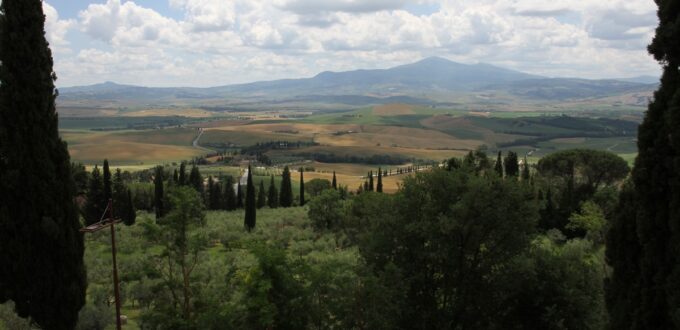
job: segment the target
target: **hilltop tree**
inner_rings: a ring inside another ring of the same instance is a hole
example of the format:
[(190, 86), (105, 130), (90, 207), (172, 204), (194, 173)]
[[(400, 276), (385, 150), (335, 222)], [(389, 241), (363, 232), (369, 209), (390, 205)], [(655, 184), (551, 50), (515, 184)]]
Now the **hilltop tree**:
[(255, 227), (256, 223), (256, 206), (255, 188), (253, 183), (251, 167), (249, 166), (247, 179), (246, 194), (246, 198), (244, 226), (249, 232)]
[(42, 329), (73, 329), (77, 323), (78, 312), (85, 303), (86, 277), (83, 261), (84, 246), (77, 211), (73, 201), (75, 186), (71, 173), (70, 158), (65, 144), (59, 136), (55, 100), (57, 96), (54, 86), (56, 75), (53, 71), (52, 55), (45, 37), (43, 3), (38, 0), (3, 0), (0, 5), (0, 190), (0, 299), (0, 304), (12, 300), (17, 314), (23, 318), (30, 318)]
[(512, 177), (517, 178), (519, 175), (519, 168), (518, 157), (516, 153), (512, 151), (509, 151), (506, 156), (504, 160), (504, 165), (505, 175), (508, 177)]
[(104, 200), (108, 202), (109, 199), (113, 198), (112, 191), (112, 179), (108, 161), (107, 159), (104, 159), (103, 166), (103, 186)]
[(191, 169), (189, 177), (189, 185), (193, 187), (197, 192), (202, 193), (204, 189), (203, 184), (203, 179), (199, 171), (198, 167), (194, 164)]
[(282, 175), (282, 179), (279, 196), (279, 206), (284, 207), (291, 207), (293, 200), (292, 186), (289, 167), (285, 165)]
[(272, 174), (268, 191), (268, 196), (267, 200), (269, 208), (277, 208), (279, 200), (278, 196), (278, 192), (275, 185), (275, 180), (273, 175)]
[(258, 190), (257, 203), (257, 208), (260, 209), (267, 205), (266, 196), (267, 195), (265, 189), (264, 184), (264, 180), (260, 180), (260, 185)]
[(336, 172), (334, 171), (333, 170), (332, 186), (333, 189), (336, 190), (337, 190), (338, 187), (337, 186)]
[(655, 92), (638, 132), (638, 153), (632, 173), (632, 189), (622, 192), (621, 198), (629, 202), (619, 207), (620, 215), (614, 222), (608, 237), (607, 256), (609, 264), (613, 266), (613, 273), (608, 288), (608, 307), (613, 325), (652, 329), (665, 329), (680, 328), (680, 315), (678, 311), (680, 304), (680, 227), (680, 51), (679, 36), (680, 7), (677, 1), (657, 0), (659, 22), (654, 39), (647, 49), (664, 68), (659, 89)]
[(181, 162), (178, 174), (178, 178), (177, 183), (180, 185), (185, 185), (187, 184), (186, 171), (186, 164), (185, 162)]
[(154, 204), (156, 219), (160, 219), (165, 215), (164, 200), (163, 174), (163, 167), (158, 165), (155, 169), (154, 178)]
[(498, 151), (497, 159), (495, 163), (494, 169), (497, 174), (501, 177), (503, 177), (503, 171), (502, 152), (500, 151)]
[(382, 176), (382, 172), (380, 168), (379, 167), (378, 174), (376, 190), (378, 193), (382, 193), (383, 191)]
[(96, 164), (90, 176), (88, 191), (86, 195), (87, 201), (85, 212), (85, 224), (90, 225), (99, 221), (107, 205), (107, 201), (104, 197), (103, 182), (99, 168)]
[(305, 197), (304, 180), (304, 176), (303, 174), (304, 170), (302, 167), (299, 169), (300, 175), (300, 189), (299, 194), (300, 206), (304, 206), (305, 202)]

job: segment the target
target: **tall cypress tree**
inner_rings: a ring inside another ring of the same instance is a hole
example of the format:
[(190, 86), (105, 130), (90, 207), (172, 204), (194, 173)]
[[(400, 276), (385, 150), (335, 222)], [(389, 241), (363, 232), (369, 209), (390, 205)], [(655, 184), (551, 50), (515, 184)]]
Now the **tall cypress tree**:
[(377, 182), (376, 190), (378, 193), (382, 193), (383, 192), (382, 175), (382, 171), (379, 167)]
[(237, 199), (234, 185), (235, 185), (233, 176), (226, 176), (223, 181), (224, 183), (222, 189), (224, 189), (224, 198), (223, 196), (224, 201), (223, 205), (224, 209), (231, 211), (237, 209)]
[(128, 190), (122, 177), (122, 173), (120, 169), (116, 169), (113, 179), (112, 183), (113, 189), (112, 196), (113, 200), (114, 212), (114, 217), (119, 218), (124, 218), (127, 207), (127, 190)]
[(680, 329), (680, 318), (678, 310), (680, 301), (680, 101), (680, 4), (677, 0), (657, 0), (659, 22), (654, 39), (647, 49), (664, 68), (660, 86), (649, 105), (644, 119), (638, 130), (638, 153), (632, 173), (632, 189), (621, 193), (620, 200), (628, 199), (628, 203), (620, 206), (620, 217), (615, 217), (608, 235), (606, 256), (614, 270), (607, 288), (607, 300), (612, 326), (623, 324), (631, 327), (653, 329)]
[(516, 153), (510, 150), (504, 160), (504, 165), (505, 175), (508, 177), (512, 177), (517, 178), (519, 174), (519, 168), (518, 157)]
[(175, 184), (178, 184), (179, 182), (179, 177), (178, 170), (175, 168), (173, 172), (173, 176), (172, 179)]
[(160, 219), (165, 215), (164, 198), (163, 175), (163, 167), (158, 165), (155, 169), (154, 178), (154, 204), (156, 219)]
[(236, 208), (238, 208), (239, 209), (244, 207), (243, 194), (242, 190), (242, 186), (240, 184), (240, 180), (238, 180), (236, 188), (237, 188), (236, 195)]
[(194, 164), (191, 169), (189, 177), (189, 185), (193, 187), (197, 192), (202, 193), (204, 189), (203, 184), (203, 178), (197, 166)]
[(15, 310), (20, 317), (29, 317), (43, 329), (71, 329), (75, 327), (79, 311), (85, 302), (86, 279), (83, 258), (84, 245), (77, 213), (73, 199), (76, 187), (71, 174), (70, 159), (65, 143), (59, 138), (55, 102), (56, 98), (52, 56), (45, 37), (44, 26), (45, 18), (40, 0), (3, 0), (0, 7), (0, 252), (0, 304), (12, 299), (15, 304)]
[(109, 166), (108, 160), (104, 158), (103, 167), (103, 184), (104, 200), (108, 203), (109, 199), (113, 198), (112, 189), (112, 178)]
[(129, 226), (134, 224), (136, 220), (136, 213), (132, 198), (131, 190), (127, 189), (127, 200), (124, 204), (123, 220), (125, 224)]
[(85, 224), (90, 225), (99, 222), (104, 212), (107, 205), (107, 201), (104, 197), (103, 182), (99, 168), (96, 164), (90, 176), (87, 195), (86, 196), (87, 202), (85, 208)]
[(180, 185), (185, 185), (187, 184), (186, 171), (186, 163), (184, 162), (183, 161), (180, 165), (180, 166), (178, 174), (178, 178), (177, 183)]
[(374, 191), (375, 189), (373, 176), (373, 172), (371, 170), (368, 175), (369, 177), (368, 191)]
[(503, 171), (502, 152), (500, 151), (498, 151), (497, 159), (495, 163), (494, 169), (497, 174), (502, 178), (503, 176)]
[(279, 201), (277, 188), (276, 188), (274, 176), (272, 174), (268, 191), (268, 196), (267, 200), (269, 208), (276, 208), (278, 207), (278, 203)]
[(280, 188), (279, 199), (279, 206), (284, 207), (292, 207), (293, 197), (291, 180), (290, 171), (288, 167), (289, 166), (285, 166), (282, 175), (282, 180)]
[(303, 176), (304, 169), (301, 167), (299, 171), (300, 173), (300, 187), (299, 196), (300, 206), (304, 206), (305, 204), (305, 200), (304, 181), (304, 174)]
[(267, 204), (266, 201), (266, 193), (263, 180), (260, 181), (260, 186), (258, 190), (257, 207), (258, 209), (262, 208)]
[(336, 172), (334, 171), (333, 170), (332, 186), (333, 189), (337, 190), (337, 185)]
[(528, 161), (526, 156), (525, 155), (522, 169), (522, 173), (521, 175), (522, 181), (528, 181), (530, 178), (530, 169)]
[(256, 207), (255, 188), (253, 182), (251, 168), (249, 164), (246, 191), (245, 214), (244, 225), (246, 229), (250, 232), (255, 226), (256, 222)]

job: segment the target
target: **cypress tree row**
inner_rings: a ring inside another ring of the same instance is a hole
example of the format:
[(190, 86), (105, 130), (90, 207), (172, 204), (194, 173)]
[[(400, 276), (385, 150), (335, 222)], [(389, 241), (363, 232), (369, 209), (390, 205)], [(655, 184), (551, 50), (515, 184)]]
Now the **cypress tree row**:
[(15, 304), (15, 311), (22, 318), (30, 318), (42, 329), (74, 329), (79, 311), (85, 302), (86, 276), (83, 261), (84, 246), (76, 207), (73, 201), (76, 188), (71, 173), (70, 159), (66, 145), (59, 137), (55, 104), (56, 95), (54, 87), (55, 76), (51, 52), (46, 41), (44, 28), (45, 18), (40, 0), (2, 0), (0, 8), (0, 192), (0, 304), (12, 300)]
[(304, 182), (304, 178), (303, 174), (304, 170), (301, 166), (300, 170), (300, 189), (299, 194), (300, 192), (299, 198), (300, 202), (300, 206), (304, 206), (305, 204), (305, 199)]
[(109, 199), (113, 198), (112, 193), (112, 181), (111, 174), (108, 161), (107, 159), (104, 159), (103, 166), (103, 185), (104, 199), (105, 203), (108, 203)]
[(246, 191), (245, 214), (244, 225), (246, 229), (250, 232), (255, 226), (256, 222), (256, 209), (255, 188), (253, 182), (251, 168), (249, 164)]
[(257, 207), (258, 209), (262, 208), (267, 204), (266, 201), (266, 194), (263, 180), (260, 181), (260, 186), (258, 190)]
[(86, 195), (87, 202), (85, 208), (85, 224), (90, 225), (99, 222), (106, 207), (106, 201), (104, 197), (103, 182), (100, 171), (96, 164), (90, 176), (88, 191)]
[(276, 189), (274, 176), (272, 174), (271, 178), (268, 192), (268, 196), (267, 200), (269, 208), (277, 208), (279, 200), (278, 195), (277, 189)]
[(282, 175), (282, 181), (280, 189), (279, 198), (279, 206), (284, 207), (292, 207), (293, 197), (291, 180), (290, 171), (288, 167), (289, 166), (285, 166)]
[(497, 159), (495, 163), (494, 170), (502, 179), (504, 171), (503, 173), (502, 151), (498, 151)]
[(619, 209), (608, 234), (606, 256), (609, 263), (614, 269), (607, 287), (607, 301), (612, 327), (621, 325), (631, 328), (664, 329), (680, 328), (680, 251), (680, 6), (680, 2), (673, 0), (657, 0), (659, 22), (654, 39), (647, 49), (664, 68), (659, 89), (655, 92), (638, 132), (638, 153), (632, 173), (632, 187), (621, 192)]
[(376, 190), (378, 193), (382, 193), (383, 192), (382, 175), (382, 171), (379, 167), (377, 182)]
[(337, 190), (337, 185), (336, 172), (334, 171), (333, 170), (332, 186), (333, 189), (336, 190)]
[(163, 167), (158, 165), (155, 169), (154, 178), (154, 204), (156, 219), (160, 219), (165, 215), (164, 198), (163, 175)]

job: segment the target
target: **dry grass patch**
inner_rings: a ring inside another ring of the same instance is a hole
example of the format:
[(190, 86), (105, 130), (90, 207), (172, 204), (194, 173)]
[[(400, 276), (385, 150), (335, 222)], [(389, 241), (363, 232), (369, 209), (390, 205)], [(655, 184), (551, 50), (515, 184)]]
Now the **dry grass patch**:
[(138, 143), (118, 141), (110, 141), (105, 143), (89, 144), (79, 144), (68, 147), (72, 159), (86, 163), (97, 163), (104, 159), (108, 159), (113, 164), (165, 163), (163, 162), (186, 160), (206, 153), (202, 150), (186, 146), (177, 146), (153, 144)]

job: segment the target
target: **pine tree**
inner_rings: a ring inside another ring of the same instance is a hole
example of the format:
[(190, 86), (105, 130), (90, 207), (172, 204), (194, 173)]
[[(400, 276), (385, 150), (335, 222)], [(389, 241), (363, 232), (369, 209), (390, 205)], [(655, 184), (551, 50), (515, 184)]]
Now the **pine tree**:
[(263, 208), (266, 204), (267, 205), (265, 188), (264, 185), (264, 180), (260, 180), (260, 186), (258, 190), (257, 207), (259, 209)]
[(282, 180), (280, 188), (279, 199), (279, 207), (291, 207), (293, 203), (293, 197), (291, 180), (290, 171), (288, 167), (289, 166), (285, 166), (282, 175)]
[(45, 39), (43, 2), (38, 0), (3, 0), (0, 5), (0, 249), (0, 304), (12, 299), (18, 315), (23, 318), (29, 317), (42, 329), (74, 329), (79, 311), (85, 302), (86, 276), (83, 261), (84, 244), (77, 212), (73, 199), (76, 187), (71, 175), (70, 158), (65, 144), (59, 137), (55, 101), (57, 94), (54, 88), (55, 76), (51, 52)]
[(197, 192), (202, 193), (204, 189), (203, 184), (203, 178), (199, 171), (198, 167), (194, 164), (191, 169), (189, 177), (189, 185), (193, 187)]
[(128, 202), (124, 203), (125, 210), (123, 218), (124, 223), (129, 226), (134, 224), (136, 220), (136, 213), (132, 198), (131, 190), (127, 189), (127, 201)]
[(638, 132), (638, 153), (632, 173), (632, 189), (621, 193), (620, 199), (628, 202), (619, 206), (619, 216), (614, 219), (607, 241), (607, 258), (614, 271), (607, 286), (607, 301), (612, 325), (651, 329), (680, 329), (680, 317), (678, 313), (680, 302), (680, 217), (680, 51), (679, 43), (680, 37), (680, 7), (676, 0), (657, 0), (659, 22), (655, 36), (648, 50), (663, 67), (660, 88), (655, 92)]
[(108, 200), (112, 198), (113, 197), (112, 192), (112, 179), (108, 161), (106, 158), (103, 163), (103, 185), (104, 199), (108, 204)]
[(498, 154), (496, 162), (494, 168), (495, 172), (502, 178), (503, 176), (503, 171), (502, 152), (498, 150)]
[(99, 222), (104, 212), (107, 205), (107, 201), (104, 197), (103, 182), (99, 168), (95, 164), (95, 166), (90, 176), (88, 191), (86, 195), (87, 201), (85, 209), (85, 224), (90, 225)]
[(299, 196), (300, 206), (304, 206), (305, 204), (305, 199), (304, 180), (304, 174), (303, 176), (304, 169), (301, 167), (299, 171), (300, 173), (300, 187)]
[(249, 164), (246, 191), (246, 198), (244, 226), (249, 232), (255, 227), (256, 223), (256, 206), (255, 189), (252, 177), (252, 172)]
[(517, 178), (519, 174), (519, 167), (517, 154), (515, 152), (509, 151), (506, 157), (505, 156), (504, 165), (505, 175), (508, 177), (512, 177)]
[(178, 185), (185, 185), (189, 182), (187, 182), (186, 173), (186, 163), (184, 162), (183, 161), (180, 165), (178, 176), (178, 180), (177, 181)]
[(382, 171), (379, 167), (378, 174), (376, 190), (378, 193), (382, 193), (383, 192), (382, 175)]
[(156, 219), (160, 219), (165, 215), (164, 198), (163, 175), (163, 166), (157, 166), (155, 170), (154, 177), (154, 186), (155, 190), (154, 197), (154, 204)]
[(274, 176), (272, 174), (268, 191), (268, 196), (267, 200), (269, 208), (277, 208), (279, 200), (278, 193), (277, 189), (276, 189)]

